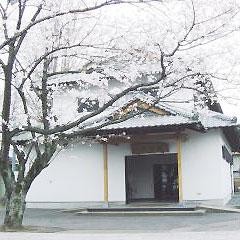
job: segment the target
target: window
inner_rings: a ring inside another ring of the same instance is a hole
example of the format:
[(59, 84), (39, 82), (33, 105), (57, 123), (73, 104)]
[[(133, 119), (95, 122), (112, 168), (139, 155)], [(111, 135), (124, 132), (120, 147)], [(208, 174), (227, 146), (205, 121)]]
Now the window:
[(97, 99), (83, 98), (78, 98), (78, 110), (79, 114), (81, 112), (88, 111), (86, 112), (96, 111), (99, 107), (99, 101)]
[(231, 153), (229, 153), (228, 148), (227, 150), (226, 146), (222, 146), (222, 155), (223, 157), (228, 163), (233, 164), (233, 158)]

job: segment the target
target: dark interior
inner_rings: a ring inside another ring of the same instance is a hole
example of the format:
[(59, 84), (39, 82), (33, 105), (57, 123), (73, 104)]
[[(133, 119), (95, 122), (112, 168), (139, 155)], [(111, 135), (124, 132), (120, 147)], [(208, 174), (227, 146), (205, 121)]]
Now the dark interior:
[(177, 158), (177, 154), (147, 154), (145, 155), (137, 155), (127, 156), (125, 160), (126, 189), (126, 195), (127, 203), (138, 201), (145, 201), (168, 202), (178, 202), (178, 173)]

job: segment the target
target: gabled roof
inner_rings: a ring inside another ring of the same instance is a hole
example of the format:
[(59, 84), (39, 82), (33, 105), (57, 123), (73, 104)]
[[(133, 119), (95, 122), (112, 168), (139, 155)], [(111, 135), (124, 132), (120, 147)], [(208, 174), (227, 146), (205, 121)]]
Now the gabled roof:
[[(224, 134), (228, 140), (231, 145), (233, 150), (236, 151), (240, 146), (240, 138), (236, 128), (238, 126), (236, 117), (230, 117), (218, 112), (206, 109), (198, 110), (189, 108), (181, 107), (176, 104), (161, 102), (156, 103), (156, 100), (149, 98), (149, 96), (139, 95), (133, 97), (125, 104), (121, 108), (122, 112), (129, 115), (129, 111), (126, 111), (126, 108), (130, 107), (132, 103), (135, 104), (136, 108), (143, 108), (139, 114), (135, 114), (135, 116), (124, 121), (103, 127), (100, 131), (107, 132), (121, 131), (126, 131), (136, 129), (134, 131), (148, 128), (165, 130), (183, 128), (189, 128), (202, 131), (206, 131), (209, 129), (218, 128), (222, 128)], [(161, 114), (157, 114), (159, 110)], [(136, 109), (131, 111), (138, 111)], [(139, 102), (139, 104), (135, 103)]]
[(156, 114), (155, 115), (141, 114), (141, 115), (131, 118), (119, 123), (113, 124), (110, 125), (103, 128), (104, 129), (119, 129), (134, 128), (139, 127), (137, 128), (146, 127), (167, 126), (172, 125), (178, 125), (195, 123), (195, 121), (187, 118), (183, 116), (176, 116), (170, 115), (160, 116)]
[[(201, 124), (202, 128), (206, 130), (211, 128), (228, 127), (233, 126), (237, 126), (237, 121), (236, 117), (230, 117), (218, 112), (213, 111), (205, 109), (197, 111), (196, 109), (193, 110), (180, 107), (175, 105), (162, 102), (154, 104), (153, 99), (147, 99), (147, 102), (140, 94), (134, 98), (130, 99), (131, 100), (120, 109), (124, 109), (123, 110), (139, 101), (139, 104), (135, 107), (144, 107), (143, 103), (146, 104), (145, 108), (145, 112), (134, 117), (128, 119), (122, 122), (110, 125), (103, 128), (104, 129), (112, 129), (127, 128), (140, 127), (163, 126), (173, 125), (190, 124)], [(158, 110), (160, 112), (161, 109), (163, 113), (165, 112), (166, 114), (158, 114)]]

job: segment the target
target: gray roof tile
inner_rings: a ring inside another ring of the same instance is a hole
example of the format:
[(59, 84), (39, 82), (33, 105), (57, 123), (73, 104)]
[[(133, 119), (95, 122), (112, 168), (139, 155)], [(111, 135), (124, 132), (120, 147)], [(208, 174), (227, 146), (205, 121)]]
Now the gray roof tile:
[[(113, 129), (140, 128), (138, 127), (154, 127), (179, 125), (188, 124), (201, 124), (204, 129), (224, 127), (237, 126), (237, 119), (229, 117), (224, 114), (205, 109), (197, 111), (196, 109), (189, 109), (180, 107), (173, 104), (163, 103), (159, 103), (154, 106), (169, 112), (170, 115), (161, 116), (156, 114), (152, 115), (145, 114), (144, 116), (140, 115), (129, 119), (119, 123), (109, 125), (103, 128), (108, 130)], [(131, 101), (138, 99), (142, 101), (146, 102), (145, 98), (139, 95), (133, 99), (132, 97)], [(148, 101), (149, 104), (149, 98)]]

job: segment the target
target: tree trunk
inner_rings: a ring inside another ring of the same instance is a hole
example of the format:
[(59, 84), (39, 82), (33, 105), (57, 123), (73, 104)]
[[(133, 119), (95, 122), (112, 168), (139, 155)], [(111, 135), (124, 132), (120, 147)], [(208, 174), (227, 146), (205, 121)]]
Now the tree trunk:
[(23, 216), (24, 215), (26, 202), (25, 203), (26, 194), (22, 192), (19, 192), (16, 191), (12, 192), (11, 196), (7, 198), (6, 205), (6, 212), (4, 222), (4, 227), (6, 230), (10, 229), (17, 229), (15, 230), (22, 228)]

